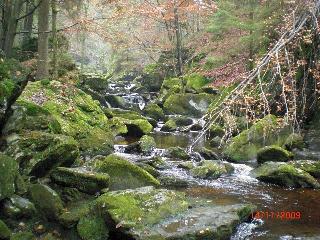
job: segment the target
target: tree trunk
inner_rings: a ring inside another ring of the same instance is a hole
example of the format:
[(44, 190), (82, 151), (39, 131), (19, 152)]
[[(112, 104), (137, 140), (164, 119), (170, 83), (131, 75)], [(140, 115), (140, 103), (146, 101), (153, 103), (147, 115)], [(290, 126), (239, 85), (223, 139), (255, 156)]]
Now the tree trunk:
[(49, 26), (49, 0), (43, 0), (40, 5), (39, 7), (38, 26), (38, 60), (37, 79), (49, 78), (48, 62), (48, 48)]
[(18, 19), (23, 4), (23, 0), (15, 0), (11, 3), (8, 3), (9, 5), (7, 9), (7, 14), (9, 14), (7, 17), (7, 21), (6, 23), (7, 29), (4, 36), (4, 47), (3, 47), (6, 57), (10, 57), (12, 54), (12, 50), (16, 33), (17, 27), (17, 22), (18, 24), (17, 17)]
[(54, 79), (58, 77), (57, 60), (58, 43), (57, 34), (57, 11), (56, 0), (51, 0), (52, 16), (52, 37), (53, 47), (52, 52), (53, 50), (52, 60), (53, 78)]
[(182, 47), (181, 32), (179, 20), (178, 11), (176, 4), (174, 7), (174, 22), (175, 26), (176, 44), (176, 50), (177, 62), (177, 66), (178, 76), (181, 76), (183, 72), (182, 55)]
[[(24, 25), (23, 27), (24, 29), (23, 44), (25, 44), (30, 40), (32, 35), (33, 19), (33, 14), (28, 15), (30, 16), (25, 17), (24, 21)], [(28, 0), (30, 1), (26, 2), (26, 14), (32, 11), (32, 10), (34, 6), (34, 0)]]

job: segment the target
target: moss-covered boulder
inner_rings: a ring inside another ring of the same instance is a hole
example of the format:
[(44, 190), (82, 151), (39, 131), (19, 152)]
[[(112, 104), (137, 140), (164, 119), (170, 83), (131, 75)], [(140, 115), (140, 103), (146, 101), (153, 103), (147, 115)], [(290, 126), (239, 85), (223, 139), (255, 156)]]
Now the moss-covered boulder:
[(26, 175), (40, 176), (44, 176), (54, 168), (58, 166), (71, 166), (79, 156), (79, 150), (78, 143), (73, 138), (68, 136), (35, 131), (25, 132), (19, 135), (11, 135), (6, 138), (8, 147), (5, 152), (14, 158), (19, 163), (21, 172)]
[(63, 186), (72, 187), (77, 188), (79, 191), (90, 194), (94, 194), (101, 191), (103, 189), (108, 188), (110, 179), (108, 174), (91, 172), (81, 168), (70, 168), (58, 167), (50, 175), (52, 180), (56, 183)]
[(204, 147), (199, 148), (201, 149), (196, 149), (201, 156), (202, 157), (206, 160), (218, 160), (219, 158), (218, 154), (211, 149)]
[(229, 165), (228, 166), (225, 164), (219, 161), (203, 160), (205, 161), (200, 162), (199, 165), (191, 169), (191, 174), (195, 177), (205, 179), (216, 179), (220, 177), (221, 175), (225, 174), (230, 173), (233, 171), (233, 167)]
[(312, 176), (316, 178), (320, 178), (320, 161), (304, 160), (297, 160), (299, 161), (294, 161), (290, 162), (290, 164), (297, 168), (299, 168), (307, 172)]
[(186, 150), (180, 147), (171, 147), (168, 149), (167, 156), (167, 157), (180, 160), (189, 160), (190, 158), (190, 157), (186, 151)]
[(150, 136), (146, 135), (145, 135), (141, 137), (139, 141), (128, 145), (128, 146), (125, 147), (125, 153), (130, 153), (141, 154), (146, 155), (151, 154), (152, 151), (156, 148), (156, 144), (154, 138)]
[(79, 235), (82, 240), (103, 240), (108, 239), (109, 233), (109, 231), (107, 227), (103, 217), (99, 216), (91, 215), (87, 215), (82, 217), (77, 225), (77, 231)]
[(281, 162), (266, 162), (256, 169), (251, 172), (252, 176), (264, 182), (271, 183), (282, 186), (287, 187), (301, 188), (299, 187), (307, 188), (320, 188), (320, 185), (316, 179), (312, 177), (309, 173), (299, 168), (297, 168), (290, 164)]
[(91, 96), (70, 84), (53, 81), (48, 82), (38, 81), (36, 82), (29, 82), (22, 95), (19, 98), (17, 102), (32, 103), (40, 106), (51, 114), (61, 127), (61, 133), (64, 135), (70, 136), (79, 142), (80, 148), (84, 155), (110, 154), (112, 152), (113, 136), (118, 132), (111, 132), (108, 120), (103, 111), (100, 107), (98, 102), (93, 100)]
[(182, 162), (177, 165), (178, 168), (187, 169), (185, 170), (190, 170), (194, 168), (195, 166), (194, 162), (192, 161), (185, 161), (187, 162)]
[[(235, 228), (240, 222), (246, 220), (254, 209), (252, 205), (243, 205), (239, 204), (231, 205), (219, 205), (209, 204), (204, 200), (187, 199), (184, 193), (165, 189), (156, 189), (152, 187), (145, 187), (133, 190), (117, 191), (107, 193), (99, 197), (96, 201), (97, 205), (105, 218), (111, 223), (110, 227), (124, 238), (147, 240), (154, 239), (164, 240), (169, 239), (229, 239)], [(184, 224), (190, 220), (193, 224)]]
[(125, 131), (122, 132), (123, 135), (134, 137), (141, 137), (144, 135), (148, 134), (153, 130), (153, 126), (150, 124), (148, 120), (142, 117), (141, 117), (138, 119), (128, 119), (120, 117), (114, 117), (111, 122), (113, 123), (116, 121), (127, 127), (126, 128)]
[(146, 116), (147, 116), (156, 120), (156, 121), (163, 120), (165, 117), (164, 113), (162, 109), (159, 105), (155, 104), (149, 104), (145, 107), (144, 111)]
[(177, 126), (175, 121), (172, 119), (170, 119), (161, 127), (161, 131), (168, 132), (172, 132), (176, 131), (178, 126)]
[(305, 143), (302, 135), (297, 133), (293, 133), (289, 135), (284, 144), (284, 147), (289, 150), (297, 149), (302, 150), (305, 146), (306, 145)]
[(89, 214), (92, 210), (92, 206), (93, 200), (85, 200), (83, 201), (81, 200), (76, 202), (72, 202), (70, 206), (70, 203), (65, 210), (59, 217), (59, 223), (64, 227), (69, 229), (74, 227), (78, 223), (81, 218)]
[(138, 166), (132, 163), (127, 160), (122, 158), (115, 155), (110, 155), (102, 160), (97, 161), (95, 165), (95, 171), (109, 174), (110, 178), (110, 184), (109, 186), (110, 190), (118, 190), (132, 188), (136, 188), (144, 186), (148, 186), (150, 185), (157, 186), (161, 183), (157, 180), (151, 175), (147, 172)]
[(258, 163), (263, 163), (269, 161), (282, 162), (286, 162), (292, 159), (293, 158), (293, 154), (290, 152), (278, 146), (273, 146), (267, 146), (261, 149), (257, 152), (257, 159)]
[(36, 207), (44, 216), (50, 220), (53, 220), (58, 219), (59, 215), (62, 213), (63, 209), (63, 205), (62, 201), (56, 191), (55, 191), (46, 185), (42, 184), (34, 184), (30, 186), (29, 190), (31, 198)]
[(275, 145), (282, 146), (283, 142), (285, 141), (286, 137), (285, 133), (281, 133), (280, 129), (281, 129), (280, 119), (272, 115), (267, 115), (262, 119), (253, 124), (249, 129), (245, 130), (238, 135), (232, 138), (230, 143), (226, 146), (224, 150), (224, 154), (231, 160), (237, 162), (250, 160), (256, 158), (258, 150), (265, 146), (271, 145)]
[(184, 76), (184, 77), (186, 84), (186, 89), (189, 91), (202, 92), (202, 87), (203, 87), (211, 81), (198, 73), (194, 73), (189, 75)]
[(27, 199), (21, 197), (17, 195), (13, 195), (13, 196), (3, 202), (2, 210), (2, 214), (9, 218), (14, 219), (18, 219), (22, 217), (31, 217), (36, 211), (34, 204)]
[(15, 191), (15, 182), (16, 178), (18, 175), (18, 165), (16, 161), (12, 158), (8, 156), (1, 153), (0, 154), (0, 200), (7, 198), (13, 195)]
[(5, 223), (0, 219), (0, 238), (1, 240), (5, 240), (10, 239), (11, 233), (11, 231)]
[(215, 98), (211, 95), (203, 93), (199, 94), (191, 94), (187, 93), (185, 94), (174, 94), (168, 97), (164, 103), (164, 112), (167, 114), (176, 114), (183, 115), (187, 116), (200, 117), (207, 111), (209, 106)]
[(107, 95), (106, 94), (105, 99), (111, 106), (111, 107), (116, 108), (126, 108), (126, 103), (123, 97), (115, 95)]

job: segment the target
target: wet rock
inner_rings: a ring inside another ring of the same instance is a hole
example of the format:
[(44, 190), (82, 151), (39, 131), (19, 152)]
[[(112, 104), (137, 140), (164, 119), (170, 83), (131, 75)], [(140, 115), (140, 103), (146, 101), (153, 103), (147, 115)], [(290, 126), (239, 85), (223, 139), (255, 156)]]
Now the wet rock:
[(276, 146), (266, 146), (258, 151), (257, 154), (257, 159), (258, 163), (263, 163), (268, 161), (281, 162), (286, 162), (292, 159), (293, 158), (293, 154), (290, 152), (280, 147)]
[(183, 148), (179, 147), (172, 147), (168, 149), (167, 157), (180, 160), (189, 160), (190, 158), (190, 157), (187, 152)]
[(201, 124), (196, 123), (194, 124), (190, 127), (190, 131), (201, 131), (203, 128)]
[(144, 186), (152, 185), (157, 186), (161, 183), (157, 180), (151, 175), (147, 172), (141, 168), (125, 159), (114, 155), (110, 155), (102, 160), (96, 162), (95, 167), (95, 171), (109, 174), (110, 178), (110, 184), (109, 186), (110, 190), (116, 190), (132, 188), (136, 188)]
[(37, 209), (41, 211), (45, 217), (46, 217), (50, 220), (53, 220), (58, 219), (59, 215), (62, 213), (63, 209), (63, 205), (62, 201), (59, 196), (54, 190), (47, 186), (42, 184), (34, 184), (30, 186), (29, 190), (32, 200), (37, 208)]
[(166, 123), (162, 126), (161, 131), (168, 132), (172, 132), (176, 131), (178, 126), (177, 126), (175, 121), (172, 119), (170, 119), (166, 122), (164, 122)]
[(15, 195), (13, 195), (13, 196), (3, 202), (2, 210), (1, 211), (3, 215), (9, 218), (16, 219), (18, 219), (22, 217), (30, 217), (36, 212), (34, 204), (29, 201), (28, 199)]
[(182, 116), (178, 116), (180, 117), (174, 117), (173, 120), (175, 121), (176, 125), (180, 127), (184, 126), (188, 126), (192, 124), (193, 122), (194, 121), (190, 118)]
[(151, 239), (228, 239), (231, 235), (237, 225), (242, 221), (246, 220), (254, 209), (252, 205), (245, 205), (239, 204), (222, 206), (218, 205), (199, 203), (193, 199), (188, 200), (184, 193), (165, 189), (156, 189), (152, 187), (138, 188), (140, 189), (110, 192), (99, 197), (96, 202), (102, 212), (103, 216), (107, 217), (107, 221), (113, 223), (110, 227), (122, 234), (123, 238), (131, 238), (144, 240)]
[(205, 160), (201, 162), (200, 161), (199, 165), (191, 169), (191, 174), (195, 177), (205, 179), (216, 179), (220, 177), (220, 176), (224, 174), (230, 173), (234, 170), (228, 165), (226, 165), (220, 161), (217, 161)]
[(212, 150), (205, 147), (201, 147), (203, 148), (197, 149), (197, 150), (202, 157), (206, 160), (218, 160), (219, 158), (218, 154), (216, 153)]
[(0, 238), (1, 240), (5, 240), (10, 239), (11, 233), (11, 231), (4, 222), (0, 219)]
[(314, 178), (308, 173), (300, 168), (296, 168), (292, 165), (288, 163), (278, 162), (266, 162), (256, 169), (252, 170), (252, 176), (264, 182), (276, 184), (281, 186), (288, 187), (301, 188), (299, 187), (308, 188), (320, 188), (320, 185), (315, 178)]
[(158, 106), (160, 105), (154, 104), (149, 104), (145, 107), (144, 111), (146, 115), (147, 116), (156, 120), (157, 121), (163, 120), (165, 117), (164, 113), (161, 107)]
[(7, 198), (13, 195), (15, 191), (15, 182), (16, 178), (18, 175), (18, 165), (16, 161), (12, 158), (8, 156), (1, 153), (0, 154), (0, 200)]
[(164, 103), (164, 112), (167, 114), (176, 114), (195, 117), (201, 117), (207, 110), (209, 106), (214, 99), (215, 98), (211, 95), (203, 93), (199, 94), (193, 94), (187, 93), (185, 94), (174, 94), (168, 97)]
[(142, 168), (142, 169), (146, 171), (154, 177), (156, 178), (160, 176), (160, 173), (157, 169), (150, 165), (146, 163), (140, 162), (138, 162), (137, 165), (138, 166)]
[(69, 168), (59, 167), (54, 170), (50, 175), (52, 180), (56, 183), (63, 186), (72, 187), (77, 188), (79, 191), (90, 194), (94, 194), (100, 191), (105, 188), (108, 188), (110, 179), (109, 180), (109, 175), (101, 173), (97, 173), (78, 168)]
[(126, 108), (126, 103), (123, 97), (115, 95), (106, 95), (105, 98), (106, 101), (110, 104), (112, 108)]
[(190, 170), (194, 168), (195, 166), (193, 162), (192, 161), (188, 161), (186, 162), (182, 162), (177, 165), (178, 168), (187, 169), (185, 170)]
[(127, 129), (124, 135), (134, 137), (141, 137), (144, 135), (148, 134), (153, 130), (153, 126), (149, 123), (147, 119), (143, 118), (137, 119), (130, 120), (132, 119), (127, 119), (119, 117), (116, 117), (111, 120), (115, 121), (116, 120), (125, 125)]
[(297, 160), (299, 161), (294, 161), (290, 162), (295, 168), (299, 168), (307, 172), (312, 176), (316, 178), (320, 178), (320, 161), (304, 160)]
[(27, 132), (15, 138), (7, 138), (8, 147), (6, 151), (7, 154), (13, 156), (18, 163), (19, 161), (21, 172), (26, 175), (31, 175), (39, 177), (44, 176), (54, 168), (58, 166), (71, 166), (78, 157), (79, 155), (79, 150), (78, 143), (73, 138), (62, 135), (46, 133), (44, 132), (33, 131), (31, 132)]
[(224, 150), (224, 154), (232, 161), (238, 162), (243, 161), (247, 161), (256, 158), (258, 150), (263, 147), (267, 145), (276, 145), (281, 146), (286, 138), (286, 129), (283, 128), (276, 117), (272, 115), (268, 115), (254, 124), (248, 129), (242, 132), (238, 135), (232, 138), (231, 144), (228, 144)]
[(125, 147), (125, 153), (131, 153), (148, 155), (151, 154), (154, 149), (155, 149), (156, 145), (154, 138), (150, 136), (146, 135), (145, 135), (141, 137), (139, 141), (128, 145), (128, 146)]
[(30, 232), (18, 232), (20, 233), (16, 233), (11, 236), (10, 240), (36, 240), (35, 236)]
[(190, 184), (188, 180), (186, 179), (176, 178), (178, 177), (172, 176), (161, 176), (158, 178), (161, 184), (161, 186), (168, 187), (181, 188), (185, 188), (189, 186)]
[(88, 215), (81, 218), (77, 226), (77, 231), (79, 235), (82, 240), (103, 240), (108, 239), (109, 233), (109, 232), (108, 228), (107, 228), (103, 218), (99, 216), (89, 215)]

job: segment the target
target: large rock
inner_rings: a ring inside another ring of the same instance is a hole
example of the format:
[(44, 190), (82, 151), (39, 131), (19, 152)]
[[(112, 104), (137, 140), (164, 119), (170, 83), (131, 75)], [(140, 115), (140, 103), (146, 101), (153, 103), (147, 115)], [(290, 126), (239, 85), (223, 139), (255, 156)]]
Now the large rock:
[(242, 132), (238, 135), (232, 138), (231, 143), (228, 144), (224, 150), (224, 153), (230, 160), (238, 162), (241, 161), (247, 161), (256, 158), (258, 150), (265, 146), (271, 145), (275, 145), (282, 146), (286, 138), (285, 132), (283, 128), (282, 130), (283, 132), (280, 131), (281, 125), (276, 117), (272, 115), (267, 115), (262, 119), (257, 122), (248, 129)]
[(221, 161), (217, 161), (205, 160), (201, 162), (200, 162), (198, 166), (192, 168), (191, 170), (191, 174), (195, 177), (205, 179), (216, 179), (220, 177), (221, 175), (233, 172), (234, 168), (229, 164), (222, 163)]
[(311, 175), (316, 178), (320, 178), (320, 161), (304, 160), (300, 160), (296, 161), (290, 162), (294, 167), (299, 168), (307, 172)]
[(2, 210), (1, 212), (7, 217), (14, 219), (18, 219), (22, 217), (30, 217), (36, 212), (34, 204), (27, 200), (29, 199), (23, 198), (17, 195), (13, 195), (13, 196), (3, 202)]
[(146, 115), (147, 116), (152, 118), (156, 120), (156, 121), (163, 120), (165, 116), (163, 111), (161, 107), (160, 107), (156, 104), (149, 104), (145, 107), (144, 111)]
[(178, 147), (170, 147), (168, 150), (167, 157), (179, 160), (189, 160), (190, 158), (190, 157), (184, 148)]
[(263, 163), (269, 161), (282, 162), (286, 162), (292, 159), (293, 158), (293, 154), (290, 152), (278, 146), (266, 146), (258, 151), (257, 154), (257, 159), (258, 163)]
[(86, 215), (81, 218), (77, 226), (77, 231), (79, 235), (82, 240), (104, 240), (108, 239), (109, 233), (109, 231), (107, 227), (103, 218), (104, 217), (92, 215)]
[(155, 149), (156, 145), (154, 138), (150, 136), (146, 135), (143, 135), (139, 141), (128, 145), (125, 149), (125, 153), (135, 153), (147, 155), (151, 154), (151, 152)]
[(164, 103), (164, 110), (166, 114), (176, 114), (197, 117), (201, 117), (207, 110), (209, 106), (214, 99), (215, 98), (211, 95), (203, 93), (199, 94), (191, 94), (188, 93), (184, 94), (174, 94), (168, 97), (166, 101)]
[(53, 220), (58, 219), (59, 215), (62, 213), (63, 209), (63, 205), (62, 201), (59, 196), (54, 190), (47, 186), (42, 184), (33, 184), (35, 185), (31, 185), (29, 191), (32, 199), (37, 209), (41, 211), (45, 217), (46, 217), (50, 220)]
[(237, 225), (248, 217), (253, 210), (252, 206), (239, 204), (223, 206), (221, 205), (208, 204), (205, 200), (201, 201), (192, 199), (187, 199), (184, 193), (165, 189), (155, 189), (152, 187), (145, 187), (133, 190), (109, 192), (99, 197), (96, 202), (102, 213), (110, 224), (109, 226), (115, 231), (118, 231), (122, 239), (141, 239), (139, 240), (160, 239), (228, 239), (231, 235)]
[(6, 138), (8, 146), (6, 153), (14, 158), (19, 163), (21, 172), (26, 175), (31, 175), (39, 177), (45, 175), (54, 168), (58, 166), (71, 166), (78, 157), (79, 155), (79, 150), (78, 143), (71, 137), (61, 135), (35, 131), (25, 132), (19, 135), (11, 135)]
[(61, 127), (61, 134), (73, 137), (73, 138), (79, 142), (80, 148), (84, 155), (110, 154), (112, 152), (113, 136), (118, 133), (111, 131), (109, 122), (103, 111), (100, 107), (98, 102), (93, 100), (91, 96), (69, 84), (56, 81), (44, 82), (46, 81), (38, 81), (36, 82), (29, 82), (23, 93), (18, 100), (18, 104), (32, 103), (38, 105), (37, 112), (41, 107), (43, 111), (37, 113), (34, 119), (40, 118), (48, 118), (47, 113), (41, 114), (41, 112), (49, 112), (55, 120), (54, 123), (58, 122)]
[(53, 171), (50, 176), (52, 180), (58, 184), (64, 186), (77, 188), (79, 191), (90, 194), (94, 194), (101, 191), (103, 189), (108, 188), (110, 179), (109, 180), (109, 175), (101, 173), (97, 173), (93, 172), (80, 168), (69, 168), (59, 167)]
[(0, 154), (0, 200), (7, 198), (13, 195), (15, 191), (15, 180), (18, 175), (18, 165), (16, 161), (12, 158), (8, 156), (1, 153)]
[(315, 178), (313, 178), (310, 174), (303, 170), (295, 167), (290, 164), (281, 162), (266, 162), (256, 169), (252, 170), (252, 175), (259, 180), (264, 182), (271, 183), (286, 187), (290, 187), (301, 188), (299, 187), (308, 188), (320, 188), (320, 185)]
[(0, 238), (1, 240), (5, 240), (10, 239), (11, 233), (11, 231), (4, 222), (0, 219)]
[(95, 171), (109, 174), (110, 176), (110, 187), (109, 185), (110, 190), (118, 190), (132, 188), (136, 188), (144, 186), (151, 186), (149, 185), (157, 186), (161, 183), (157, 180), (145, 170), (123, 158), (113, 155), (109, 155), (108, 157), (102, 160), (97, 161), (95, 165)]

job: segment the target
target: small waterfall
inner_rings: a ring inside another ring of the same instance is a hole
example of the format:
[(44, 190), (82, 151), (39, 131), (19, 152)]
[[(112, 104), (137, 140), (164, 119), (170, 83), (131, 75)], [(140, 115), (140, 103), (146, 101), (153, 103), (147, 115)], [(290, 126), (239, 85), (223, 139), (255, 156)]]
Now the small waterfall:
[(124, 100), (128, 103), (132, 105), (137, 105), (141, 111), (142, 110), (143, 110), (146, 104), (146, 103), (143, 97), (136, 93), (132, 93), (134, 94), (131, 94), (123, 96)]

